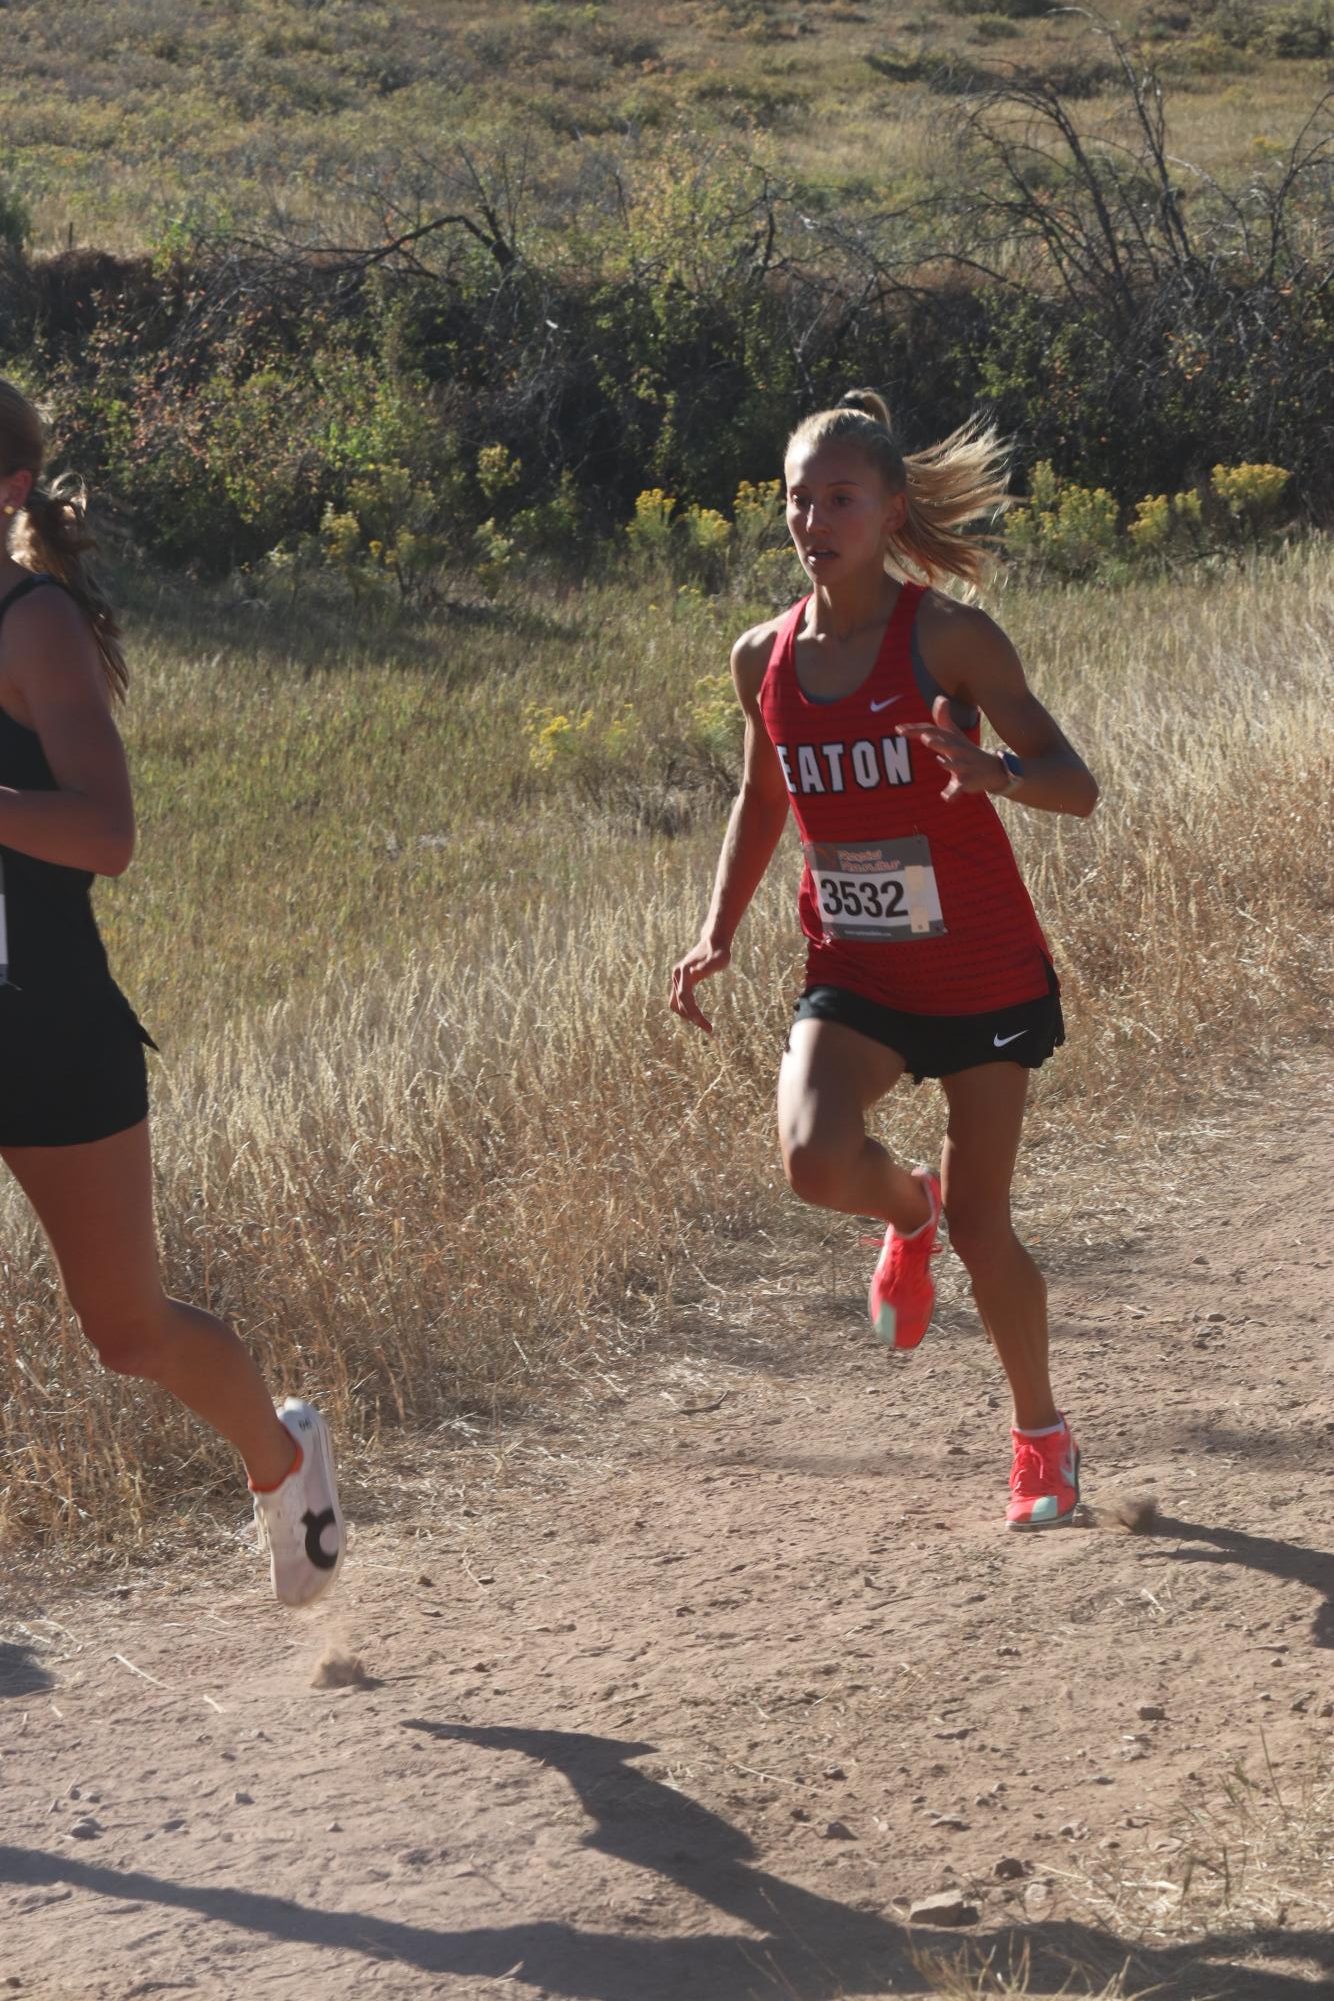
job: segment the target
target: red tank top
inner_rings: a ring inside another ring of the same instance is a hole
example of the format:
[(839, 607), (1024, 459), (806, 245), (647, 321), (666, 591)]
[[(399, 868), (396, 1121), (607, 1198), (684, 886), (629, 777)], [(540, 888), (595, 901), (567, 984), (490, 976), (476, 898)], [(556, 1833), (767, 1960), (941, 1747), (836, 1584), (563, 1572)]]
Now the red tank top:
[[(917, 740), (894, 733), (901, 722), (931, 722), (931, 704), (940, 692), (912, 640), (922, 586), (904, 583), (871, 673), (850, 695), (832, 702), (813, 702), (798, 685), (794, 653), (808, 598), (795, 605), (781, 620), (760, 694), (762, 718), (782, 764), (805, 857), (798, 909), (808, 948), (807, 983), (841, 986), (888, 1007), (915, 1014), (952, 1016), (987, 1012), (1039, 997), (1050, 989), (1048, 949), (1000, 819), (987, 795), (940, 796), (949, 778), (934, 756)], [(975, 742), (980, 736), (980, 717), (955, 705), (956, 720)]]

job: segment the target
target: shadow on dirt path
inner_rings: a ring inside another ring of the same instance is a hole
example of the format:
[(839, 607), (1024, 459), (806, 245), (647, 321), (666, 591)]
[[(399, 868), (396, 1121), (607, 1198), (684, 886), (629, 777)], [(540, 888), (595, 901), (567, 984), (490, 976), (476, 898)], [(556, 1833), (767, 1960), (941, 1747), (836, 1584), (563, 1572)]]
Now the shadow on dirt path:
[[(664, 1880), (689, 1899), (748, 1927), (756, 1937), (698, 1935), (639, 1940), (554, 1922), (441, 1928), (393, 1922), (369, 1912), (320, 1910), (272, 1895), (170, 1880), (141, 1871), (112, 1869), (27, 1849), (0, 1847), (0, 1883), (23, 1889), (76, 1889), (100, 1898), (186, 1911), (269, 1940), (346, 1953), (434, 1974), (497, 1980), (573, 2001), (838, 2001), (838, 1997), (918, 1991), (930, 1960), (958, 1958), (958, 1934), (921, 1926), (910, 1929), (750, 1866), (755, 1844), (722, 1816), (636, 1770), (627, 1761), (654, 1752), (653, 1744), (519, 1726), (474, 1726), (412, 1718), (401, 1726), (441, 1741), (529, 1759), (567, 1780), (590, 1823), (585, 1845)], [(994, 1931), (972, 1945), (972, 1961), (1002, 1970), (1025, 1968), (1029, 1996), (1068, 1995), (1072, 1970), (1106, 1979), (1121, 1973), (1147, 1982), (1162, 2001), (1210, 2001), (1228, 1995), (1311, 2001), (1309, 1981), (1255, 1965), (1256, 1935), (1212, 1937), (1205, 1957), (1198, 1945), (1156, 1950), (1134, 1945), (1095, 1927), (1067, 1922)], [(1273, 1941), (1287, 1960), (1295, 1954), (1334, 1971), (1334, 1941), (1325, 1933), (1284, 1933)], [(1244, 1948), (1253, 1960), (1243, 1976), (1218, 1963)]]
[(1280, 1580), (1294, 1580), (1315, 1592), (1320, 1600), (1315, 1611), (1311, 1636), (1315, 1648), (1334, 1649), (1334, 1554), (1292, 1542), (1165, 1517), (1156, 1522), (1155, 1535), (1211, 1545), (1202, 1549), (1179, 1548), (1171, 1552), (1174, 1560), (1183, 1562), (1235, 1564)]
[(28, 1697), (54, 1686), (55, 1678), (42, 1664), (33, 1647), (22, 1644), (0, 1641), (0, 1699)]

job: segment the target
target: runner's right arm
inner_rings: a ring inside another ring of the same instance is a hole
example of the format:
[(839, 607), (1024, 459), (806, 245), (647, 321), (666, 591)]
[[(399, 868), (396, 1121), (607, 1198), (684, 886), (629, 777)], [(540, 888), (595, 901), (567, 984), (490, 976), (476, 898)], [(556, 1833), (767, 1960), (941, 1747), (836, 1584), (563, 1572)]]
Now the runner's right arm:
[(732, 677), (745, 718), (745, 747), (742, 785), (731, 812), (718, 864), (709, 911), (697, 943), (673, 969), (671, 1010), (709, 1034), (713, 1026), (701, 1011), (693, 991), (698, 982), (725, 969), (730, 962), (732, 939), (781, 839), (788, 813), (788, 790), (779, 759), (764, 724), (758, 700), (774, 642), (775, 621), (748, 630), (735, 644), (731, 658)]

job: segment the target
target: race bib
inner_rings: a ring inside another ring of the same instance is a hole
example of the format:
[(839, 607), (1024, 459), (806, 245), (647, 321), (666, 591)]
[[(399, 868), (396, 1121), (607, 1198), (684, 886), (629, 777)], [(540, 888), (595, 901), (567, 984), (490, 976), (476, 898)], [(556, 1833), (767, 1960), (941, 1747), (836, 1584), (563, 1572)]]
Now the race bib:
[(918, 836), (898, 841), (806, 844), (803, 849), (813, 882), (826, 938), (894, 942), (943, 934), (945, 929), (928, 839)]

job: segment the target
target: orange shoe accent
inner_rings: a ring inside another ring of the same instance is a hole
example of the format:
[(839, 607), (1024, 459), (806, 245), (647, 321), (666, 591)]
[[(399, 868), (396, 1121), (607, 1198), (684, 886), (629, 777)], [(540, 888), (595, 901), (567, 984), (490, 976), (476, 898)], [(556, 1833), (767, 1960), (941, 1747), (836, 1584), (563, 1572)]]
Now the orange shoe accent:
[(252, 1481), (248, 1480), (247, 1485), (252, 1494), (269, 1494), (277, 1492), (295, 1473), (299, 1472), (304, 1462), (304, 1451), (299, 1441), (295, 1441), (295, 1456), (287, 1471), (279, 1481), (270, 1486), (258, 1486)]

